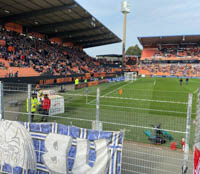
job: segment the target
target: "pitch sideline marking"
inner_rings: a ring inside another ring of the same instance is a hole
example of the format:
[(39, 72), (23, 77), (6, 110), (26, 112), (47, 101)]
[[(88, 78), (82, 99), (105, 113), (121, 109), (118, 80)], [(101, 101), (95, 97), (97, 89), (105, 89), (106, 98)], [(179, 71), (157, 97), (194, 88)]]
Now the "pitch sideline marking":
[[(127, 83), (119, 87), (118, 88), (111, 91), (100, 97), (104, 97), (107, 96), (107, 95), (112, 93), (120, 89), (120, 88), (124, 88), (126, 86), (130, 84), (130, 82)], [(95, 99), (89, 102), (88, 104), (90, 104), (96, 100), (96, 97)]]
[(172, 101), (158, 100), (144, 99), (140, 98), (142, 99), (137, 98), (133, 98), (121, 97), (116, 97), (112, 96), (114, 97), (110, 96), (102, 96), (102, 98), (114, 99), (129, 100), (144, 101), (153, 102), (168, 103), (181, 104), (185, 104), (186, 105), (189, 103), (185, 102)]
[[(135, 109), (139, 110), (154, 111), (160, 112), (173, 113), (185, 114), (188, 112), (180, 112), (176, 111), (162, 110), (153, 109), (147, 108), (142, 108), (132, 107), (122, 106), (124, 107), (120, 106), (118, 106), (114, 105), (116, 106), (112, 105), (101, 105), (104, 106), (111, 107), (120, 108)], [(96, 105), (94, 104), (88, 104), (91, 105)], [(197, 113), (192, 113), (193, 115)]]
[[(109, 92), (102, 96), (100, 97), (103, 97), (115, 91), (116, 90), (117, 90), (123, 87), (128, 85), (130, 83), (126, 83), (128, 84), (125, 84), (114, 90)], [(87, 104), (89, 104), (95, 101), (96, 99), (97, 98), (94, 99)]]
[(123, 88), (128, 85), (132, 83), (129, 82), (128, 83), (121, 86), (116, 89), (113, 90), (109, 92), (102, 96), (103, 97), (104, 97), (120, 89), (121, 88)]
[(128, 83), (121, 86), (114, 90), (109, 92), (102, 96), (103, 97), (107, 96), (107, 95), (112, 93), (120, 89), (121, 88), (123, 88), (128, 85), (134, 83), (140, 79), (137, 80), (128, 82)]
[(192, 93), (195, 94), (198, 92), (198, 88)]
[[(101, 98), (113, 99), (128, 100), (144, 101), (153, 102), (167, 103), (180, 104), (186, 105), (189, 103), (185, 102), (172, 101), (160, 100), (155, 100), (140, 98), (133, 98), (123, 97), (107, 96), (101, 96)], [(75, 94), (63, 94), (66, 96), (73, 96), (84, 97), (88, 96), (89, 97), (96, 97), (96, 95), (91, 95)], [(90, 101), (89, 103), (91, 103)]]
[(154, 87), (156, 84), (156, 79), (154, 82)]

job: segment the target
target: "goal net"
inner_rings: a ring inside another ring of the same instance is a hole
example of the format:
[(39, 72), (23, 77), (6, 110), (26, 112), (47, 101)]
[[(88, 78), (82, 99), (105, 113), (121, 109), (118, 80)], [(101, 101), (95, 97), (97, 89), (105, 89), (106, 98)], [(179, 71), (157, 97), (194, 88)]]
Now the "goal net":
[(137, 73), (133, 72), (126, 72), (124, 73), (125, 81), (133, 81), (137, 79)]

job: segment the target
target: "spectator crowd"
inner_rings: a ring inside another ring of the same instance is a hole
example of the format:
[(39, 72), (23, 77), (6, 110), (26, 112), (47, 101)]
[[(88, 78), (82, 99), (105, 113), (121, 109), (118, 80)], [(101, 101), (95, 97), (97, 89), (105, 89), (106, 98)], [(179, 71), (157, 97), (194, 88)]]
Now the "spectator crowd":
[[(0, 57), (9, 62), (9, 67), (22, 67), (20, 68), (32, 67), (34, 70), (42, 75), (65, 75), (87, 73), (104, 72), (109, 73), (113, 71), (113, 68), (120, 68), (112, 61), (108, 61), (104, 59), (97, 60), (89, 56), (83, 51), (79, 48), (70, 47), (66, 47), (53, 43), (48, 40), (43, 39), (39, 39), (32, 36), (18, 33), (12, 31), (8, 31), (3, 28), (0, 31), (0, 41), (5, 41), (0, 43), (0, 53)], [(4, 65), (0, 63), (0, 67), (4, 67)], [(6, 43), (2, 45), (1, 43)]]
[(200, 65), (198, 64), (142, 64), (140, 68), (141, 71), (145, 71), (147, 74), (156, 75), (161, 75), (178, 76), (183, 76), (196, 77), (200, 77)]
[(200, 57), (200, 47), (197, 45), (185, 45), (181, 47), (179, 47), (175, 46), (174, 48), (173, 46), (160, 48), (156, 51), (155, 52), (154, 56), (155, 58), (164, 57), (170, 57), (168, 58), (172, 57), (187, 58), (196, 58)]
[(197, 44), (190, 45), (184, 44), (186, 45), (175, 46), (171, 45), (167, 46), (163, 46), (159, 48), (155, 49), (149, 49), (155, 51), (150, 51), (151, 56), (143, 57), (141, 63), (140, 68), (140, 72), (152, 75), (160, 75), (179, 76), (200, 77), (200, 64), (199, 66), (200, 58), (200, 46)]

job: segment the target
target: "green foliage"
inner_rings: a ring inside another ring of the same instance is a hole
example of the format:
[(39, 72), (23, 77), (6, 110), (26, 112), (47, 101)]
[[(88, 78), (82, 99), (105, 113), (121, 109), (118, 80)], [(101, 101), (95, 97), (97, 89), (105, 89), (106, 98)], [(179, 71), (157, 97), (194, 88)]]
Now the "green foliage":
[(142, 52), (142, 51), (137, 44), (135, 46), (131, 46), (127, 49), (126, 54), (127, 55), (135, 55), (140, 57)]

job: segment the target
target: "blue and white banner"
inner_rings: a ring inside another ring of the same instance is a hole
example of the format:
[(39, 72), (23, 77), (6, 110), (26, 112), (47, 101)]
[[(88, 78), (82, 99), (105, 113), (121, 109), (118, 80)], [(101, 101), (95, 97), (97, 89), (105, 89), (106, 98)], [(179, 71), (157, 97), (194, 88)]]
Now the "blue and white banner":
[(54, 123), (24, 123), (4, 120), (6, 121), (0, 121), (0, 173), (25, 174), (98, 174), (120, 174), (121, 170), (121, 165), (122, 151), (124, 132), (99, 131), (81, 128)]

